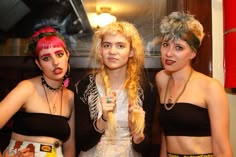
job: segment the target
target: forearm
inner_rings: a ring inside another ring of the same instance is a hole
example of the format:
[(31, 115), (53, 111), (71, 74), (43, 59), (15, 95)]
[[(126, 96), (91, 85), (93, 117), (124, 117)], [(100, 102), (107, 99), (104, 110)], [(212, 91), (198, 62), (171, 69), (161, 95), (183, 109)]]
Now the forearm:
[(104, 133), (105, 130), (107, 126), (107, 118), (104, 118), (102, 115), (100, 118), (96, 120), (94, 125), (96, 126), (94, 126), (96, 130), (97, 129), (98, 132), (103, 133)]
[(162, 131), (161, 142), (161, 146), (160, 153), (160, 157), (167, 157), (167, 152), (166, 145), (166, 141), (164, 133)]

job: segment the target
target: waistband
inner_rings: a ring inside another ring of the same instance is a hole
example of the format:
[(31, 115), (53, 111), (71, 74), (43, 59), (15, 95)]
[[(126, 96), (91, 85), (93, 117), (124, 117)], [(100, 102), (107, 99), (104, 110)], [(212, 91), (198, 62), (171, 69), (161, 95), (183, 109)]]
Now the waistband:
[(54, 157), (63, 157), (62, 151), (62, 147), (61, 146), (57, 146), (57, 148), (55, 145), (43, 143), (40, 143), (28, 141), (18, 141), (11, 139), (9, 144), (7, 148), (9, 152), (9, 155), (13, 155), (17, 153), (20, 150), (24, 148), (29, 148), (31, 153), (32, 152), (33, 152), (35, 157), (47, 156)]
[(212, 153), (204, 154), (197, 154), (189, 155), (177, 154), (167, 153), (167, 157), (213, 157), (213, 154)]

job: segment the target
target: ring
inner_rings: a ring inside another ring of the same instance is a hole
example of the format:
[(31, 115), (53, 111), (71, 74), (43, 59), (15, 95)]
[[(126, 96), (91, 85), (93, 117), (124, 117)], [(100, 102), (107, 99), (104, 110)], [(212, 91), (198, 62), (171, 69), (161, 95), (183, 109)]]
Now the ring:
[(111, 103), (111, 98), (107, 98), (106, 101), (107, 99), (107, 103)]

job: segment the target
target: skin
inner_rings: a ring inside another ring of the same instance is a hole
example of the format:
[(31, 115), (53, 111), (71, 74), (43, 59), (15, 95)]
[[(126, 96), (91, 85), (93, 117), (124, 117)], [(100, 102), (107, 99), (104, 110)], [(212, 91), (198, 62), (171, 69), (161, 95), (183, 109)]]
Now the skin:
[[(127, 61), (128, 63), (129, 58), (134, 56), (134, 53), (132, 49), (131, 51), (131, 46), (129, 41), (122, 35), (118, 33), (119, 34), (113, 35), (105, 35), (102, 42), (100, 49), (100, 53), (107, 70), (109, 76), (111, 87), (112, 90), (122, 89), (126, 78)], [(114, 112), (116, 105), (116, 92), (115, 94), (114, 92), (110, 94), (101, 98), (102, 109), (104, 119), (107, 119), (108, 115), (108, 112)], [(131, 134), (135, 143), (141, 143), (144, 138), (144, 134), (140, 135), (138, 135), (132, 134), (133, 130), (133, 125), (130, 121), (131, 117), (129, 117), (129, 125)], [(144, 117), (145, 113), (142, 108), (137, 106), (138, 105), (131, 105), (133, 106), (129, 108), (128, 112), (139, 112), (143, 114)], [(108, 124), (101, 118), (97, 120), (97, 126), (100, 130), (104, 130)], [(103, 82), (101, 74), (97, 74), (96, 79), (97, 83), (103, 85)], [(111, 103), (107, 103), (107, 98), (111, 98)]]
[[(26, 112), (31, 112), (51, 114), (49, 108), (41, 81), (41, 75), (33, 78), (26, 80), (21, 81), (0, 103), (0, 115), (5, 115), (0, 117), (0, 127), (2, 128), (11, 117), (20, 109), (25, 109)], [(38, 53), (38, 59), (35, 60), (35, 62), (42, 71), (42, 73), (47, 83), (52, 87), (56, 88), (60, 86), (62, 82), (62, 79), (66, 72), (68, 63), (69, 55), (64, 49), (60, 47), (55, 48), (43, 49)], [(74, 111), (73, 107), (74, 102), (73, 98), (74, 98), (73, 92), (63, 87), (62, 116), (68, 117), (71, 114), (71, 117), (69, 121), (69, 124), (71, 128), (71, 136), (63, 145), (64, 156), (70, 157), (75, 155), (74, 138)], [(52, 143), (57, 139), (50, 137), (26, 136), (18, 134), (13, 132), (11, 137), (16, 140), (23, 141), (30, 141), (46, 143)], [(45, 88), (50, 102), (55, 102), (57, 110), (55, 114), (60, 116), (60, 111), (61, 99), (58, 98), (61, 97), (61, 91), (53, 92)], [(21, 155), (32, 157), (32, 152), (30, 155), (27, 149), (23, 149), (18, 153), (13, 156), (23, 156)], [(72, 114), (69, 112), (73, 111)]]
[[(224, 89), (220, 83), (216, 79), (212, 78), (193, 70), (192, 75), (184, 92), (180, 98), (179, 98), (178, 102), (188, 102), (203, 108), (207, 108), (209, 113), (210, 120), (211, 126), (211, 137), (200, 137), (178, 136), (170, 136), (164, 137), (162, 132), (161, 154), (159, 155), (162, 157), (167, 157), (166, 151), (167, 152), (179, 154), (198, 154), (213, 153), (215, 157), (232, 157), (232, 152), (229, 139), (229, 104)], [(191, 64), (191, 60), (196, 56), (196, 52), (194, 52), (186, 42), (182, 40), (172, 40), (168, 41), (162, 41), (161, 51), (162, 63), (165, 69), (156, 74), (156, 83), (160, 96), (160, 102), (165, 104), (164, 99), (165, 92), (168, 80), (170, 76), (172, 77), (170, 81), (169, 90), (166, 98), (172, 96), (174, 101), (182, 89), (186, 81), (190, 74), (192, 69)]]

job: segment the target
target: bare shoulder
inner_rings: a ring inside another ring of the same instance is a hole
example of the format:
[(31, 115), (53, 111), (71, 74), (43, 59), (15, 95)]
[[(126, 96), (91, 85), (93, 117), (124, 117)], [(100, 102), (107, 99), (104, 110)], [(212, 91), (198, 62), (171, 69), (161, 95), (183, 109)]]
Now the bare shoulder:
[[(19, 90), (23, 90), (23, 91), (32, 93), (37, 87), (38, 81), (37, 77), (33, 78), (31, 78), (29, 79), (23, 80), (17, 84), (16, 89)], [(25, 90), (26, 89), (28, 90)]]
[(195, 78), (199, 85), (202, 85), (202, 87), (205, 87), (205, 90), (213, 90), (217, 88), (222, 89), (223, 89), (223, 85), (221, 84), (219, 80), (216, 79), (201, 73), (197, 72), (197, 74)]
[(65, 91), (66, 94), (70, 105), (71, 103), (73, 106), (74, 102), (74, 92), (71, 90), (66, 88)]
[(164, 70), (160, 70), (162, 71), (157, 72), (155, 76), (156, 79), (162, 78), (161, 77), (166, 75), (165, 71)]
[(155, 76), (155, 80), (157, 85), (163, 84), (164, 83), (165, 85), (165, 81), (166, 83), (169, 77), (169, 75), (164, 71), (166, 70), (162, 70), (158, 72)]
[[(220, 82), (220, 81), (216, 79), (203, 74), (197, 72), (193, 80), (194, 81), (194, 85), (199, 91), (201, 93), (204, 95), (204, 98), (208, 105), (209, 107), (209, 104), (215, 104), (216, 99), (218, 102), (225, 101), (226, 97), (226, 94), (223, 86)], [(213, 101), (215, 103), (209, 103)], [(212, 99), (213, 98), (215, 99)]]
[(71, 90), (66, 88), (66, 91), (69, 97), (69, 98), (73, 98), (74, 96), (74, 92)]

